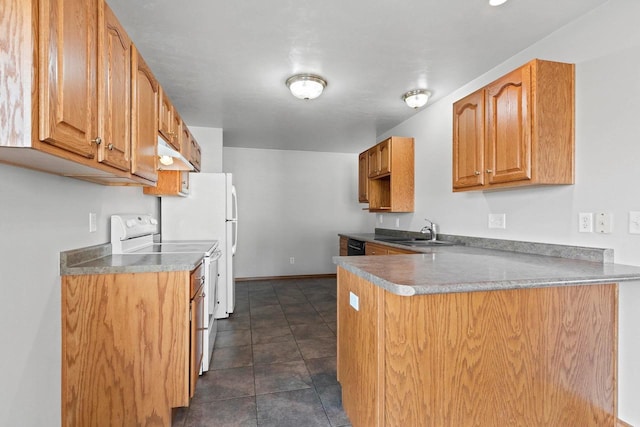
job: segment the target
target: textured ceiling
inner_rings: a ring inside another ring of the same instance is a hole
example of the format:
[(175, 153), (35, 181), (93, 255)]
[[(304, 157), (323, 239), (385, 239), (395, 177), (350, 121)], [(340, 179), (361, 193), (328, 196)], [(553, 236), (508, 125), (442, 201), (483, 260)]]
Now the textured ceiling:
[[(184, 2), (172, 0), (107, 0), (110, 4), (183, 118), (191, 126), (224, 128), (224, 146), (343, 152), (356, 152), (376, 142), (375, 137), (417, 113), (401, 101), (401, 94), (413, 88), (429, 88), (433, 93), (432, 101), (445, 96), (547, 35), (599, 5), (606, 0), (512, 0), (500, 7), (490, 7), (487, 0), (288, 0), (191, 0)], [(323, 76), (329, 83), (321, 98), (311, 101), (297, 100), (288, 91), (284, 81), (294, 73), (311, 73)]]

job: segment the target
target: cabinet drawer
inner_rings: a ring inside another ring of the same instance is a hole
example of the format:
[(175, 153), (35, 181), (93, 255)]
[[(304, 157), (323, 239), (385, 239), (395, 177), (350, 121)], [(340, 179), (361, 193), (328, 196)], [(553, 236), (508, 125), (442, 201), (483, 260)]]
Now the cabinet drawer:
[(204, 274), (204, 267), (202, 262), (196, 269), (191, 272), (190, 277), (190, 296), (192, 300), (199, 289), (204, 283), (205, 279)]

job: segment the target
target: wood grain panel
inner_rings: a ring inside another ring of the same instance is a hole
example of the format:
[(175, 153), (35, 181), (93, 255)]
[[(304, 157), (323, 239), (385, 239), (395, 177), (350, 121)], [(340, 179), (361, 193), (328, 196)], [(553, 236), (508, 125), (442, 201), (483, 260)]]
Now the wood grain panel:
[(131, 117), (132, 137), (131, 148), (132, 152), (131, 167), (131, 173), (154, 182), (158, 182), (157, 160), (158, 116), (158, 106), (159, 86), (152, 72), (134, 45), (132, 45), (132, 78), (131, 87), (132, 109)]
[(392, 137), (391, 150), (391, 166), (390, 199), (393, 212), (414, 212), (414, 171), (415, 167), (414, 154), (414, 138)]
[(340, 236), (339, 241), (339, 255), (342, 256), (347, 256), (348, 254), (348, 238), (343, 236)]
[[(338, 266), (338, 345), (337, 362), (338, 378), (342, 385), (343, 406), (353, 425), (372, 427), (380, 425), (381, 418), (379, 413), (382, 409), (380, 402), (384, 388), (380, 382), (384, 380), (380, 367), (383, 356), (378, 347), (381, 330), (379, 305), (382, 289), (373, 286), (364, 280), (343, 269)], [(349, 303), (350, 291), (359, 297), (359, 311), (355, 310)]]
[(575, 146), (574, 142), (575, 92), (575, 66), (570, 64), (546, 61), (535, 61), (535, 71), (532, 84), (534, 88), (533, 95), (533, 140), (535, 144), (533, 152), (536, 163), (540, 165), (536, 170), (536, 180), (543, 182), (551, 182), (567, 184), (574, 183), (575, 166), (574, 162)]
[(487, 87), (486, 91), (487, 113), (487, 134), (486, 141), (487, 145), (486, 172), (490, 183), (512, 182), (531, 179), (531, 113), (531, 65), (526, 65), (514, 71), (499, 79)]
[(44, 0), (39, 3), (40, 21), (39, 41), (40, 63), (39, 71), (40, 130), (40, 140), (87, 158), (95, 158), (96, 148), (91, 141), (96, 137), (97, 79), (96, 75), (97, 65), (97, 0)]
[(598, 426), (615, 425), (616, 403), (617, 285), (584, 286), (402, 297), (391, 294), (385, 296), (385, 341), (386, 379), (385, 426), (419, 425), (424, 426)]
[(96, 425), (97, 420), (106, 421), (113, 425), (171, 425), (171, 407), (188, 406), (189, 364), (189, 272), (79, 276), (63, 276), (62, 281), (62, 426), (81, 426)]
[(359, 197), (358, 201), (361, 203), (368, 203), (369, 185), (368, 171), (369, 169), (369, 158), (368, 151), (365, 151), (359, 154), (358, 183), (358, 190)]
[(99, 0), (98, 20), (98, 134), (102, 139), (102, 143), (98, 147), (98, 161), (125, 171), (130, 171), (131, 125), (131, 40), (113, 12), (103, 0)]
[(484, 90), (479, 90), (453, 104), (453, 189), (466, 188), (484, 185), (485, 170), (484, 163), (485, 131), (484, 121), (485, 119)]
[(0, 44), (2, 51), (3, 59), (0, 64), (0, 146), (11, 146), (15, 147), (30, 146), (31, 134), (31, 103), (32, 97), (31, 89), (33, 70), (29, 61), (22, 58), (32, 58), (35, 40), (32, 25), (36, 12), (32, 10), (32, 2), (21, 0), (3, 0), (0, 4)]

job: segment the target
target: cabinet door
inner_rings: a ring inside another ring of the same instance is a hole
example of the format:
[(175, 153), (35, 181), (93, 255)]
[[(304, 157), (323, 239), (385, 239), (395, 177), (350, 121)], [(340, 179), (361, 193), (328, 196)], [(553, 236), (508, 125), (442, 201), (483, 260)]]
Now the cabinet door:
[(131, 114), (132, 138), (131, 151), (132, 149), (131, 173), (153, 182), (157, 182), (158, 176), (156, 163), (157, 155), (158, 125), (158, 96), (159, 86), (149, 68), (133, 45), (132, 50), (132, 80), (131, 84), (132, 110)]
[(484, 90), (481, 89), (456, 102), (453, 106), (453, 189), (480, 186), (484, 185), (484, 140), (485, 136), (484, 117)]
[(104, 0), (99, 0), (98, 35), (98, 134), (102, 139), (102, 143), (98, 148), (98, 161), (125, 171), (130, 171), (131, 123), (131, 41), (114, 14)]
[(182, 139), (183, 141), (183, 123), (181, 118), (176, 110), (172, 105), (173, 111), (172, 118), (173, 122), (171, 126), (173, 130), (173, 140), (174, 140), (172, 145), (176, 148), (176, 150), (183, 154), (182, 149), (183, 151)]
[(96, 118), (97, 50), (97, 0), (41, 0), (39, 4), (39, 63), (40, 101), (39, 99), (40, 117), (39, 139), (43, 141), (87, 158), (95, 158), (97, 148), (91, 143), (97, 136)]
[(170, 145), (179, 150), (179, 148), (176, 143), (175, 138), (176, 134), (174, 128), (174, 109), (168, 97), (160, 85), (159, 94), (159, 105), (158, 128), (159, 132)]
[(358, 198), (360, 203), (364, 203), (368, 202), (368, 176), (369, 172), (368, 168), (369, 160), (368, 151), (359, 154), (359, 170), (358, 191), (359, 195)]
[(201, 148), (200, 146), (192, 135), (190, 135), (190, 142), (191, 146), (190, 151), (190, 161), (194, 168), (198, 173), (201, 169)]
[(379, 167), (379, 152), (376, 148), (376, 145), (367, 151), (368, 155), (368, 177), (374, 177), (378, 175)]
[(530, 108), (531, 66), (529, 64), (506, 75), (488, 86), (486, 90), (487, 120), (487, 127), (486, 172), (490, 184), (508, 182), (531, 179), (531, 112)]
[(378, 144), (377, 149), (379, 152), (379, 168), (378, 173), (379, 175), (386, 174), (391, 172), (391, 152), (392, 148), (391, 144), (391, 140), (390, 138)]

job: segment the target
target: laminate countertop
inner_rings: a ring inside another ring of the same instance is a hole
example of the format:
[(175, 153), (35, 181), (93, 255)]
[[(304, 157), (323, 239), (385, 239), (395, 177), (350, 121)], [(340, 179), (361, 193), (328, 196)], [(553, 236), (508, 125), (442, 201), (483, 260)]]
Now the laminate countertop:
[(111, 253), (111, 243), (68, 251), (60, 253), (60, 272), (61, 276), (72, 275), (115, 274), (160, 272), (175, 271), (191, 271), (198, 267), (203, 259), (203, 253), (174, 253), (152, 254), (123, 254), (115, 255)]
[[(640, 267), (605, 262), (613, 255), (606, 250), (556, 245), (534, 244), (534, 250), (528, 242), (507, 242), (505, 247), (516, 248), (512, 250), (489, 249), (485, 247), (462, 245), (412, 248), (378, 240), (374, 234), (340, 234), (343, 236), (413, 250), (421, 253), (402, 255), (333, 257), (335, 264), (394, 294), (406, 296), (428, 294), (498, 290), (611, 283), (640, 280)], [(540, 245), (540, 252), (545, 253), (557, 251), (568, 254), (568, 257), (535, 254), (535, 245)], [(596, 256), (592, 251), (600, 251), (602, 262), (582, 259)], [(446, 240), (455, 241), (457, 236), (443, 236)]]

